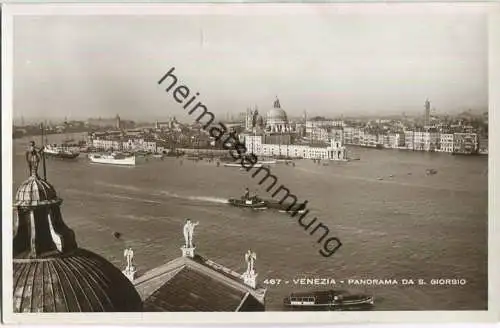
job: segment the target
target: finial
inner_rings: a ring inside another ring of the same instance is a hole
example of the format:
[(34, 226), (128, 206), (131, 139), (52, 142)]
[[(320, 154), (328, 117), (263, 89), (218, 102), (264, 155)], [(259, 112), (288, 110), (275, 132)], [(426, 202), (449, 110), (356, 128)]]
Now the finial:
[(40, 151), (36, 149), (34, 141), (30, 141), (28, 148), (26, 152), (26, 159), (30, 173), (30, 176), (37, 177), (38, 177), (38, 167), (41, 159), (40, 152)]

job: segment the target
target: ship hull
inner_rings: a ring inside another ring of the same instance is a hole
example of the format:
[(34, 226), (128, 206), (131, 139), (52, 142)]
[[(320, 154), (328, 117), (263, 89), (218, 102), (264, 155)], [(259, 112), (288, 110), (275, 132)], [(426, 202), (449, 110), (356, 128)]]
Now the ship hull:
[(118, 158), (110, 158), (102, 157), (98, 155), (89, 155), (89, 158), (92, 163), (103, 164), (113, 165), (126, 166), (135, 166), (136, 164), (135, 157), (129, 157), (117, 159)]
[(283, 304), (285, 308), (293, 310), (304, 310), (308, 311), (319, 310), (343, 310), (366, 309), (371, 308), (374, 303), (374, 299), (372, 296), (360, 294), (351, 294), (344, 291), (339, 291), (331, 290), (329, 291), (323, 291), (292, 293), (289, 297), (285, 298)]
[(236, 207), (246, 208), (257, 209), (266, 209), (267, 207), (265, 202), (263, 201), (251, 202), (253, 203), (248, 204), (245, 200), (233, 198), (230, 198), (228, 201), (229, 204)]
[(46, 157), (54, 158), (67, 159), (75, 159), (81, 154), (78, 152), (71, 152), (59, 151), (45, 150), (44, 153)]

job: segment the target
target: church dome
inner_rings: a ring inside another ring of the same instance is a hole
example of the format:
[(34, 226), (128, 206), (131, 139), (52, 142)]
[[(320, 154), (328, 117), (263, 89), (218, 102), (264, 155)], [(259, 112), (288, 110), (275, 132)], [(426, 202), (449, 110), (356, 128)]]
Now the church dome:
[(286, 113), (283, 109), (279, 108), (272, 108), (267, 114), (267, 119), (268, 121), (279, 122), (288, 122)]
[(267, 123), (268, 125), (281, 124), (287, 124), (288, 122), (287, 116), (286, 113), (281, 107), (279, 99), (274, 100), (273, 108), (267, 113)]
[(32, 175), (18, 187), (16, 194), (15, 202), (14, 206), (37, 206), (53, 204), (61, 202), (61, 200), (57, 197), (57, 193), (52, 185), (34, 175)]
[(124, 312), (141, 311), (141, 299), (134, 287), (121, 271), (97, 254), (81, 249), (77, 249), (71, 253), (38, 260), (14, 260), (13, 266), (14, 312)]
[(30, 148), (25, 154), (32, 175), (17, 189), (14, 205), (17, 214), (15, 220), (13, 238), (13, 308), (15, 312), (121, 312), (142, 311), (142, 303), (140, 297), (129, 279), (117, 268), (100, 256), (78, 247), (74, 232), (64, 223), (60, 207), (62, 200), (58, 198), (54, 187), (44, 179), (39, 178), (37, 171), (39, 163), (43, 158), (42, 151), (35, 149), (33, 141)]

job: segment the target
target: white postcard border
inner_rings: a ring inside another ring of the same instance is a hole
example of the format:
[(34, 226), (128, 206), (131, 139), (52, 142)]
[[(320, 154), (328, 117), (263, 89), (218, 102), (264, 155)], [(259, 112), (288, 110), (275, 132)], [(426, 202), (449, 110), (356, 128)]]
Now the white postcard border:
[(490, 140), (500, 140), (497, 130), (498, 124), (495, 111), (500, 104), (500, 8), (499, 3), (378, 3), (306, 4), (244, 4), (240, 3), (216, 4), (112, 4), (8, 4), (2, 6), (2, 132), (2, 178), (4, 182), (2, 190), (3, 268), (3, 299), (2, 306), (4, 323), (42, 324), (86, 324), (90, 323), (107, 324), (234, 324), (265, 323), (269, 324), (328, 323), (382, 323), (465, 322), (493, 322), (499, 320), (499, 308), (500, 274), (498, 256), (494, 250), (500, 250), (500, 242), (498, 236), (498, 222), (493, 214), (497, 212), (495, 204), (495, 187), (500, 187), (494, 164), (499, 162), (500, 155), (494, 142), (489, 143), (489, 220), (488, 285), (489, 311), (383, 311), (353, 312), (312, 312), (202, 313), (58, 313), (40, 313), (14, 314), (12, 300), (12, 201), (12, 138), (13, 80), (13, 21), (15, 15), (128, 15), (205, 14), (209, 15), (216, 14), (246, 15), (251, 14), (292, 14), (305, 13), (316, 14), (330, 10), (334, 12), (349, 13), (361, 12), (372, 15), (377, 13), (398, 12), (454, 13), (461, 10), (488, 12), (490, 16), (489, 27), (489, 118), (495, 128), (489, 128)]

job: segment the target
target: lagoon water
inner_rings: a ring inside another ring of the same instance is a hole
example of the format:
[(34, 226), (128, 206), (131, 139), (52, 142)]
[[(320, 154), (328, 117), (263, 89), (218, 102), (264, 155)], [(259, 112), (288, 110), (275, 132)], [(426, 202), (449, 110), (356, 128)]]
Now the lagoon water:
[[(253, 211), (231, 207), (225, 203), (227, 198), (242, 195), (245, 186), (263, 196), (269, 196), (247, 172), (234, 168), (217, 167), (214, 163), (185, 161), (173, 158), (141, 160), (136, 167), (128, 168), (91, 164), (83, 153), (77, 161), (47, 160), (47, 177), (63, 199), (62, 211), (65, 221), (75, 232), (80, 246), (100, 254), (119, 267), (124, 267), (123, 247), (133, 247), (139, 274), (180, 256), (183, 242), (182, 226), (186, 217), (200, 222), (195, 231), (196, 252), (241, 273), (245, 268), (244, 253), (250, 248), (257, 253), (256, 268), (260, 284), (266, 279), (283, 279), (279, 286), (268, 286), (267, 310), (282, 311), (282, 298), (292, 291), (303, 291), (315, 287), (294, 285), (293, 278), (335, 278), (338, 288), (372, 293), (376, 301), (375, 310), (483, 310), (487, 308), (488, 196), (488, 157), (468, 157), (445, 154), (351, 148), (350, 153), (361, 160), (344, 163), (331, 162), (328, 166), (318, 165), (309, 160), (296, 161), (296, 166), (277, 165), (272, 168), (273, 174), (301, 200), (309, 200), (310, 215), (315, 216), (331, 230), (331, 235), (339, 238), (344, 245), (328, 259), (318, 254), (321, 247), (296, 221), (285, 214), (272, 211)], [(389, 286), (355, 286), (346, 284), (347, 279), (426, 279), (467, 279), (464, 286), (403, 285)], [(28, 139), (16, 139), (13, 143), (13, 191), (28, 176), (24, 153)], [(427, 168), (437, 169), (437, 175), (426, 176)], [(119, 240), (113, 237), (115, 230), (123, 234)]]

